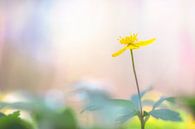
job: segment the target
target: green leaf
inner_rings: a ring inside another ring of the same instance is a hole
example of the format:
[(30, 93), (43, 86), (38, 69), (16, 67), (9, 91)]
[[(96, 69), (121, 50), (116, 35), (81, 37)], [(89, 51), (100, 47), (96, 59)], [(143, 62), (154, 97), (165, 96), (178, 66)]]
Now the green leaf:
[(175, 102), (175, 99), (172, 97), (162, 97), (157, 101), (155, 102), (153, 106), (153, 110), (158, 107), (165, 101), (167, 101), (173, 103)]
[(147, 93), (152, 90), (152, 87), (150, 87), (144, 90), (140, 93), (141, 97), (142, 97)]
[(6, 116), (6, 115), (0, 112), (0, 118)]
[(14, 113), (7, 115), (10, 117), (15, 118), (19, 118), (20, 114), (20, 111), (15, 111), (17, 112), (12, 112)]
[(13, 113), (6, 116), (0, 118), (0, 129), (33, 129), (32, 125), (19, 117), (20, 114), (19, 111), (17, 111)]
[(152, 100), (143, 100), (142, 103), (143, 106), (153, 106), (155, 102)]
[(20, 102), (10, 103), (4, 102), (0, 102), (0, 109), (5, 108), (17, 109), (28, 110), (32, 110), (32, 107), (35, 105), (31, 102), (32, 103), (28, 102)]
[(97, 91), (99, 90), (95, 91), (91, 90), (87, 90), (85, 91), (86, 95), (86, 103), (83, 110), (82, 109), (81, 113), (85, 111), (93, 111), (98, 110), (103, 108), (109, 103), (110, 97), (108, 94), (102, 91)]
[[(139, 95), (137, 94), (136, 94), (132, 96), (131, 99), (133, 102), (137, 110), (138, 112), (140, 108), (139, 101)], [(151, 87), (148, 88), (144, 90), (140, 93), (140, 96), (141, 98), (148, 92), (153, 88)]]
[(153, 110), (150, 112), (149, 113), (154, 117), (158, 119), (166, 120), (171, 121), (182, 121), (182, 120), (178, 112), (173, 111), (168, 109), (156, 109), (158, 110)]
[(144, 114), (143, 114), (145, 122), (149, 120), (148, 119), (150, 118), (150, 116), (149, 112), (145, 111), (144, 110)]
[(137, 115), (138, 114), (134, 111), (130, 112), (126, 114), (119, 116), (116, 121), (120, 123), (123, 123)]
[(139, 102), (140, 104), (139, 97), (138, 95), (135, 95), (131, 97), (131, 99), (134, 105), (136, 110), (139, 111), (140, 107), (140, 106)]
[(185, 107), (186, 105), (187, 109), (188, 107), (194, 117), (195, 119), (195, 96), (184, 96), (180, 98), (179, 99), (181, 103), (182, 101), (182, 105), (183, 103)]
[(124, 108), (127, 108), (129, 110), (135, 110), (135, 107), (132, 101), (123, 99), (110, 99), (110, 103), (111, 105), (120, 106)]
[(108, 104), (108, 108), (111, 108), (109, 109), (114, 108), (118, 108), (120, 111), (120, 115), (124, 116), (122, 115), (132, 114), (132, 112), (137, 112), (136, 108), (132, 101), (123, 99), (110, 99), (110, 102)]
[[(76, 116), (74, 111), (70, 108), (67, 108), (63, 110), (64, 111), (57, 114), (56, 113), (56, 117), (58, 118), (59, 119), (53, 120), (54, 129), (78, 129), (78, 124)], [(55, 117), (53, 118), (54, 119), (55, 119)], [(52, 122), (51, 120), (50, 123)]]
[(92, 105), (86, 105), (82, 111), (79, 113), (82, 113), (86, 111), (94, 111), (100, 109), (101, 109), (102, 106), (98, 105), (94, 105), (96, 104)]
[(115, 114), (118, 116), (116, 120), (117, 122), (122, 123), (123, 123), (130, 119), (136, 115), (137, 115), (137, 113), (134, 105), (132, 101), (128, 100), (120, 99), (111, 99), (110, 101), (111, 105), (109, 105), (115, 107), (120, 108), (120, 111), (119, 112), (115, 112), (119, 114)]
[(144, 112), (143, 116), (145, 117), (150, 115), (149, 112), (145, 111)]

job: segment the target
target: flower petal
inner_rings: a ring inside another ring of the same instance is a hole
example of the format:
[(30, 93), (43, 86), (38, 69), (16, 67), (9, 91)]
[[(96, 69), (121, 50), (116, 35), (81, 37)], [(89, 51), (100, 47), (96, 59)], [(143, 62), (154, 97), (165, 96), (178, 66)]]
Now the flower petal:
[(119, 40), (121, 44), (127, 44), (131, 41), (129, 41), (129, 37), (126, 37), (122, 38)]
[(152, 39), (146, 40), (142, 40), (135, 43), (137, 46), (144, 46), (148, 45), (152, 43), (157, 39), (153, 38)]
[(118, 56), (128, 49), (128, 46), (126, 46), (116, 52), (112, 54), (112, 57), (114, 57)]
[(137, 34), (131, 34), (128, 36), (126, 36), (122, 38), (119, 39), (121, 40), (119, 40), (121, 44), (127, 44), (135, 42), (137, 39)]
[(140, 47), (138, 45), (134, 44), (130, 44), (129, 46), (128, 44), (128, 49), (132, 50), (133, 49), (138, 49)]

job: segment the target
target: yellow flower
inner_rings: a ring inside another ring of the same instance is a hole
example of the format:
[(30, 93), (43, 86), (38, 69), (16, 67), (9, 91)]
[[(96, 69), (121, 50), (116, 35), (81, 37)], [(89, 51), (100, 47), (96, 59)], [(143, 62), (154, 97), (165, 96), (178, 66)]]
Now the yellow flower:
[(130, 35), (125, 37), (121, 37), (120, 40), (119, 40), (122, 45), (127, 45), (121, 49), (113, 54), (111, 55), (114, 57), (118, 56), (124, 52), (125, 51), (129, 49), (130, 50), (137, 49), (141, 47), (141, 46), (145, 46), (150, 44), (154, 42), (156, 39), (154, 38), (147, 40), (138, 40), (137, 35), (138, 34), (132, 34)]

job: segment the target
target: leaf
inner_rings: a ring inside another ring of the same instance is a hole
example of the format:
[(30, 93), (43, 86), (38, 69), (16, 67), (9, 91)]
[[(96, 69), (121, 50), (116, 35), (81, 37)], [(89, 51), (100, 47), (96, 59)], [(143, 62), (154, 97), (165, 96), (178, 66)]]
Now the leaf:
[(133, 117), (137, 115), (138, 114), (134, 111), (130, 112), (130, 113), (119, 116), (116, 121), (120, 123), (120, 124), (125, 122)]
[(98, 91), (88, 90), (84, 92), (86, 92), (86, 97), (87, 95), (86, 99), (86, 103), (83, 110), (82, 109), (81, 113), (85, 111), (93, 111), (104, 108), (109, 102), (110, 96), (106, 93), (102, 91), (100, 91), (96, 90)]
[(153, 106), (155, 102), (152, 100), (143, 100), (142, 103), (143, 106)]
[(6, 116), (6, 115), (0, 112), (0, 118)]
[(182, 120), (178, 112), (173, 111), (168, 109), (156, 109), (158, 110), (153, 110), (150, 112), (149, 113), (154, 117), (158, 119), (166, 120), (171, 121), (182, 121)]
[(141, 97), (142, 97), (148, 92), (152, 90), (152, 87), (150, 87), (144, 90), (140, 93)]
[(17, 112), (13, 112), (13, 113), (8, 115), (8, 117), (17, 118), (19, 118), (20, 114), (20, 111), (15, 111)]
[(118, 112), (116, 112), (117, 117), (116, 121), (120, 123), (123, 123), (130, 119), (136, 115), (137, 115), (137, 113), (134, 105), (132, 101), (128, 100), (120, 99), (111, 99), (110, 101), (111, 105), (109, 106), (113, 106), (120, 109)]
[(34, 103), (26, 102), (18, 102), (12, 103), (0, 102), (0, 109), (3, 108), (19, 109), (26, 110), (32, 110), (33, 106), (35, 106)]
[(102, 108), (101, 107), (100, 105), (86, 105), (86, 107), (79, 113), (82, 113), (86, 111), (94, 111)]
[(153, 110), (158, 107), (165, 101), (167, 101), (173, 103), (175, 102), (175, 99), (172, 97), (162, 97), (157, 101), (155, 102), (153, 106)]
[[(139, 95), (137, 94), (136, 94), (132, 96), (131, 99), (136, 107), (136, 108), (138, 112), (140, 108), (139, 99)], [(148, 88), (144, 90), (140, 93), (140, 96), (141, 98), (148, 92), (153, 88), (151, 87)]]
[(183, 103), (185, 107), (186, 105), (187, 109), (188, 107), (191, 112), (194, 117), (195, 115), (195, 95), (194, 97), (192, 96), (183, 96), (185, 97), (181, 97), (180, 100), (182, 103), (182, 105)]
[[(77, 121), (75, 112), (70, 108), (65, 108), (67, 109), (63, 109), (63, 111), (56, 114), (57, 115), (53, 118), (54, 120), (56, 116), (58, 119), (52, 121), (54, 122), (52, 124), (55, 126), (51, 129), (78, 129), (78, 123)], [(50, 122), (51, 124), (51, 121)]]
[(149, 120), (148, 119), (150, 118), (150, 116), (149, 112), (145, 111), (144, 110), (144, 114), (143, 114), (145, 122)]
[(19, 111), (17, 111), (13, 113), (6, 116), (0, 118), (0, 129), (33, 129), (33, 126), (29, 123), (19, 117), (20, 114)]
[(135, 110), (135, 107), (132, 101), (128, 100), (120, 99), (110, 99), (110, 104), (112, 105), (119, 106), (125, 108), (129, 110)]
[(149, 112), (145, 111), (144, 112), (143, 116), (145, 117), (150, 115)]

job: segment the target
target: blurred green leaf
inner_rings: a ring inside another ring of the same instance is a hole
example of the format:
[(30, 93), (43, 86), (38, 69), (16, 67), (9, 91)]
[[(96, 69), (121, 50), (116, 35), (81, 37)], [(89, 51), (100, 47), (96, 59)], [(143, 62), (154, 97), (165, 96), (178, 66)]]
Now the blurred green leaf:
[(87, 102), (84, 108), (85, 109), (81, 111), (97, 111), (99, 116), (103, 118), (101, 119), (106, 119), (110, 123), (121, 122), (119, 123), (124, 122), (129, 119), (136, 115), (136, 108), (132, 101), (131, 100), (117, 99), (113, 99), (107, 94), (105, 92), (99, 91), (88, 90), (86, 93), (87, 93)]
[(192, 113), (195, 119), (195, 96), (187, 96), (185, 97), (181, 97), (180, 100), (182, 103), (183, 105), (184, 103), (185, 107), (187, 107)]
[(168, 109), (156, 109), (158, 110), (153, 110), (150, 112), (148, 113), (150, 114), (154, 117), (158, 119), (166, 120), (173, 121), (182, 121), (182, 120), (178, 112), (173, 111)]
[(20, 114), (18, 110), (17, 112), (15, 112), (9, 115), (2, 117), (0, 117), (0, 129), (33, 129), (32, 125), (29, 123), (25, 121), (20, 118), (19, 117)]
[(125, 122), (137, 115), (138, 114), (134, 111), (132, 111), (130, 112), (125, 114), (118, 117), (116, 121), (120, 123), (120, 124)]
[(0, 118), (6, 116), (6, 115), (0, 112)]
[(17, 118), (19, 118), (20, 114), (20, 113), (21, 112), (17, 111), (9, 115), (8, 116), (8, 117)]
[(175, 99), (172, 97), (162, 97), (157, 101), (155, 102), (153, 106), (153, 110), (158, 107), (165, 101), (167, 101), (173, 103), (175, 102)]
[(132, 101), (128, 100), (120, 99), (112, 99), (110, 100), (111, 104), (112, 105), (116, 107), (119, 107), (121, 110), (116, 120), (117, 122), (122, 123), (123, 123), (130, 119), (136, 115), (137, 115), (137, 113), (134, 105)]
[(32, 116), (35, 121), (36, 122), (39, 129), (78, 129), (78, 125), (76, 117), (72, 109), (70, 108), (65, 108), (65, 109), (58, 111), (60, 110), (48, 110), (44, 111), (42, 110), (38, 110), (33, 112)]
[[(138, 112), (140, 108), (139, 101), (139, 95), (137, 94), (136, 94), (132, 96), (131, 99), (135, 106), (137, 110)], [(144, 90), (140, 93), (140, 97), (142, 98), (146, 93), (152, 90), (152, 87), (150, 87)]]
[(55, 126), (55, 128), (53, 129), (78, 129), (78, 125), (76, 117), (72, 109), (71, 108), (67, 108), (65, 109), (60, 113), (58, 114), (56, 118), (55, 123), (53, 122)]
[(149, 120), (148, 119), (150, 118), (150, 113), (146, 111), (144, 111), (144, 118), (145, 122)]
[(85, 111), (92, 111), (104, 108), (108, 103), (111, 97), (105, 92), (100, 90), (89, 90), (85, 89), (87, 90), (83, 90), (86, 94), (85, 103), (86, 101), (86, 103), (83, 110), (82, 109), (81, 113)]
[(155, 102), (152, 100), (143, 100), (142, 103), (143, 106), (153, 106)]
[(112, 105), (114, 104), (116, 106), (120, 106), (129, 110), (135, 110), (135, 106), (134, 106), (132, 101), (123, 99), (111, 99), (109, 100)]
[(85, 106), (84, 109), (82, 109), (80, 113), (82, 113), (86, 111), (94, 111), (102, 108), (100, 107), (102, 106), (97, 105), (93, 104), (95, 105), (91, 105), (89, 104)]
[(149, 112), (145, 111), (144, 110), (143, 116), (145, 117), (150, 115)]
[(18, 102), (10, 103), (4, 102), (0, 102), (0, 109), (5, 108), (17, 109), (26, 110), (33, 110), (34, 106), (38, 104), (35, 104), (38, 102)]

